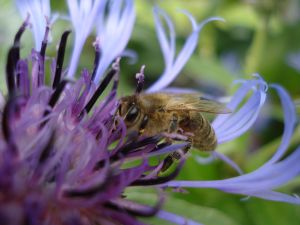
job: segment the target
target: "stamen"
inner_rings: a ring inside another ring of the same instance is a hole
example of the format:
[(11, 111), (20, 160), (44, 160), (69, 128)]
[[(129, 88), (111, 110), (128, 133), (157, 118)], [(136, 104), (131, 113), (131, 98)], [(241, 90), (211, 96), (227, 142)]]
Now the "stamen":
[(40, 51), (40, 55), (42, 58), (43, 59), (45, 58), (45, 54), (47, 46), (48, 41), (48, 37), (50, 29), (50, 24), (48, 19), (46, 16), (45, 20), (46, 18), (46, 25), (47, 23), (44, 35), (44, 39), (43, 39)]
[(100, 185), (98, 185), (82, 190), (77, 189), (79, 190), (74, 189), (72, 190), (68, 190), (64, 191), (63, 195), (64, 197), (73, 198), (90, 198), (94, 196), (98, 193), (103, 191), (105, 186), (102, 182)]
[[(113, 83), (112, 90), (113, 91), (115, 91), (116, 93), (119, 81), (119, 74), (118, 72), (115, 76)], [(121, 58), (117, 58), (116, 61), (116, 63), (112, 66), (116, 66), (114, 67), (118, 68), (118, 64), (119, 64)]]
[(158, 150), (171, 145), (173, 143), (168, 142), (165, 142), (161, 143), (157, 145), (155, 150)]
[(29, 14), (26, 19), (21, 26), (15, 36), (13, 45), (10, 49), (7, 57), (6, 72), (6, 79), (8, 90), (9, 95), (12, 96), (15, 89), (15, 77), (16, 67), (18, 62), (20, 58), (20, 41), (21, 37), (29, 23), (28, 24), (29, 18)]
[(114, 64), (112, 68), (108, 73), (106, 77), (104, 78), (99, 86), (89, 101), (81, 112), (79, 116), (80, 118), (85, 113), (83, 112), (89, 113), (92, 108), (105, 89), (108, 85), (113, 77), (118, 74), (119, 70), (119, 62), (116, 62), (116, 64)]
[(64, 80), (61, 82), (60, 83), (57, 88), (52, 95), (49, 101), (48, 105), (52, 107), (53, 108), (57, 102), (63, 91), (65, 86), (65, 85), (70, 81)]
[[(110, 163), (117, 161), (122, 158), (125, 157), (126, 154), (131, 152), (136, 151), (140, 148), (144, 147), (151, 144), (156, 144), (161, 140), (161, 136), (159, 135), (155, 135), (157, 136), (148, 137), (138, 141), (134, 140), (131, 141), (126, 144), (115, 152), (111, 154), (110, 159)], [(100, 160), (102, 161), (97, 162), (94, 167), (94, 171), (101, 169), (104, 166), (105, 160)]]
[(137, 72), (136, 77), (138, 84), (137, 82), (136, 92), (137, 94), (141, 93), (142, 89), (143, 91), (144, 81), (144, 72), (145, 66), (144, 64), (141, 68), (140, 73), (138, 73)]
[(45, 80), (45, 73), (44, 69), (45, 65), (45, 55), (47, 44), (48, 37), (50, 29), (50, 26), (48, 21), (46, 17), (46, 19), (47, 23), (44, 35), (44, 39), (43, 39), (40, 51), (38, 57), (38, 68), (37, 85), (38, 87), (44, 84)]
[(130, 214), (134, 216), (149, 217), (156, 215), (156, 214), (160, 209), (164, 201), (164, 198), (162, 194), (160, 194), (157, 203), (153, 206), (152, 207), (150, 206), (143, 205), (130, 201), (124, 199), (120, 199), (108, 202), (104, 205), (115, 210), (120, 211), (125, 211)]
[[(58, 85), (57, 90), (56, 88), (54, 92), (51, 96), (49, 100), (48, 105), (52, 108), (54, 107), (57, 102), (63, 91), (65, 86), (65, 85), (70, 81), (64, 80)], [(46, 117), (50, 112), (50, 111), (46, 109), (43, 116)], [(42, 127), (48, 122), (48, 118), (47, 121), (46, 119), (43, 123), (42, 122), (40, 127)]]
[(29, 15), (28, 13), (27, 17), (17, 32), (14, 39), (14, 46), (20, 47), (20, 41), (21, 37), (23, 34), (26, 28), (29, 24), (30, 13)]
[(116, 94), (117, 96), (116, 91), (112, 91), (108, 97), (108, 99), (107, 97), (103, 104), (99, 112), (100, 112), (104, 109), (105, 109), (108, 104), (112, 101), (113, 101), (113, 100), (116, 96)]
[(29, 72), (28, 64), (26, 60), (19, 60), (17, 64), (16, 81), (16, 86), (18, 90), (18, 94), (27, 98), (30, 94), (30, 83)]
[(105, 188), (106, 188), (112, 183), (113, 179), (113, 177), (111, 177), (111, 172), (109, 172), (109, 173), (102, 181), (102, 182), (91, 187), (78, 189), (72, 189), (66, 190), (63, 192), (63, 196), (65, 197), (72, 198), (89, 198), (93, 197), (97, 194), (103, 192)]
[(41, 165), (47, 160), (50, 155), (52, 149), (55, 141), (54, 136), (55, 138), (55, 133), (53, 130), (52, 133), (47, 143), (41, 152), (41, 154), (38, 161), (39, 161), (40, 166)]
[(72, 31), (68, 30), (64, 32), (61, 37), (60, 44), (58, 50), (57, 58), (56, 63), (56, 67), (53, 84), (52, 87), (54, 89), (56, 89), (59, 84), (61, 80), (62, 69), (64, 60), (65, 52), (67, 41), (68, 36), (71, 32)]
[(4, 108), (3, 114), (2, 125), (2, 129), (4, 138), (7, 142), (9, 141), (11, 137), (10, 126), (10, 117), (13, 110), (12, 109), (14, 106), (14, 100), (10, 99), (9, 99)]
[(93, 46), (94, 44), (95, 51), (94, 66), (91, 78), (92, 81), (94, 81), (95, 77), (99, 64), (100, 58), (102, 54), (101, 47), (100, 49), (99, 39), (98, 39), (94, 42)]
[(185, 160), (182, 159), (179, 163), (179, 164), (175, 169), (173, 172), (166, 176), (153, 178), (147, 179), (140, 179), (135, 181), (130, 184), (132, 186), (149, 186), (161, 184), (165, 183), (174, 179), (177, 177), (180, 171), (184, 164)]
[(156, 144), (161, 140), (162, 136), (160, 135), (155, 135), (157, 136), (148, 137), (138, 141), (133, 140), (135, 141), (130, 142), (122, 147), (123, 148), (120, 148), (118, 152), (122, 152), (124, 154), (134, 151), (142, 147), (146, 146), (150, 144)]
[(7, 58), (6, 71), (6, 79), (8, 91), (9, 96), (13, 96), (13, 95), (15, 88), (15, 67), (16, 63), (18, 60), (18, 50), (15, 48), (18, 48), (14, 46), (10, 48)]
[(15, 156), (17, 153), (17, 148), (15, 144), (12, 139), (13, 139), (11, 133), (11, 118), (16, 110), (16, 98), (14, 97), (10, 97), (7, 101), (7, 102), (4, 108), (2, 120), (2, 128), (3, 136), (5, 140), (8, 144), (9, 145), (9, 149)]

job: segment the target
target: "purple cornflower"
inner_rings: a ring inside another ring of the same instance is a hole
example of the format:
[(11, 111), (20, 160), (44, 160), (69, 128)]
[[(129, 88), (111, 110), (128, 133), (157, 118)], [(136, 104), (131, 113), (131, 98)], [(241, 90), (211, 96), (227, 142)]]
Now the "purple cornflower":
[[(12, 46), (9, 50), (6, 71), (7, 87), (8, 91), (1, 116), (0, 181), (0, 221), (4, 224), (143, 224), (137, 220), (136, 216), (146, 217), (154, 215), (161, 207), (163, 195), (158, 192), (157, 204), (153, 206), (141, 205), (127, 200), (123, 194), (126, 188), (146, 182), (157, 184), (173, 179), (177, 174), (182, 164), (172, 173), (166, 176), (158, 176), (159, 162), (153, 165), (149, 165), (148, 158), (152, 155), (159, 155), (182, 148), (186, 143), (171, 145), (161, 142), (162, 138), (158, 135), (153, 137), (126, 137), (126, 128), (122, 119), (115, 115), (118, 104), (116, 94), (119, 72), (119, 58), (115, 61), (99, 84), (92, 82), (92, 75), (97, 69), (97, 65), (91, 73), (87, 69), (83, 70), (79, 79), (74, 82), (64, 77), (63, 65), (66, 44), (70, 31), (63, 32), (56, 57), (51, 66), (51, 77), (50, 86), (45, 83), (45, 75), (47, 70), (45, 66), (47, 42), (50, 26), (48, 22), (44, 29), (44, 37), (39, 49), (33, 49), (29, 57), (25, 59), (20, 59), (20, 40), (23, 33), (29, 25), (29, 15), (16, 35)], [(101, 102), (96, 103), (111, 81), (113, 83), (110, 92)], [(96, 45), (96, 59), (98, 56), (98, 46)], [(138, 162), (131, 166), (130, 161)], [(33, 28), (39, 24), (32, 23)]]
[[(136, 217), (156, 216), (180, 224), (196, 224), (198, 223), (161, 210), (164, 196), (161, 187), (208, 187), (217, 188), (224, 191), (275, 200), (298, 203), (298, 199), (281, 195), (270, 190), (299, 175), (299, 167), (295, 162), (292, 167), (286, 168), (299, 158), (300, 148), (284, 160), (279, 161), (284, 154), (293, 131), (295, 119), (293, 106), (289, 97), (281, 87), (274, 86), (282, 100), (285, 113), (285, 130), (281, 146), (270, 161), (253, 173), (222, 181), (173, 181), (183, 165), (184, 157), (175, 169), (167, 175), (159, 175), (162, 160), (154, 160), (149, 163), (149, 157), (155, 158), (185, 147), (187, 143), (172, 144), (166, 143), (161, 135), (150, 137), (142, 137), (127, 134), (125, 123), (116, 113), (118, 102), (116, 94), (120, 69), (118, 56), (127, 55), (125, 48), (130, 36), (135, 18), (133, 0), (113, 1), (102, 0), (67, 1), (75, 35), (73, 51), (67, 71), (63, 69), (65, 49), (70, 30), (62, 34), (56, 57), (49, 71), (45, 63), (48, 58), (46, 51), (52, 19), (49, 1), (35, 0), (19, 0), (18, 5), (21, 13), (26, 19), (16, 35), (8, 54), (6, 74), (8, 92), (1, 112), (0, 151), (0, 222), (6, 224), (142, 224)], [(254, 122), (266, 98), (267, 84), (259, 77), (253, 80), (243, 82), (228, 106), (234, 113), (217, 117), (213, 124), (219, 144), (229, 141), (243, 134)], [(186, 12), (192, 24), (193, 31), (175, 60), (175, 35), (172, 22), (162, 10), (156, 8), (154, 12), (157, 32), (166, 65), (162, 77), (146, 91), (157, 91), (168, 86), (176, 77), (190, 57), (196, 46), (200, 30), (205, 23), (219, 18), (209, 19), (199, 24)], [(94, 68), (90, 71), (84, 69), (76, 81), (71, 80), (75, 77), (82, 48), (93, 29), (97, 30), (95, 46)], [(132, 186), (151, 187), (158, 190), (156, 205), (152, 206), (139, 204), (128, 200), (124, 192)], [(20, 59), (20, 38), (30, 22), (35, 41), (35, 48), (27, 58)], [(162, 25), (161, 16), (165, 20), (170, 31), (169, 39)], [(143, 81), (143, 67), (137, 77), (139, 91)], [(238, 107), (249, 92), (251, 97), (239, 109)], [(110, 82), (112, 87), (106, 97), (102, 96), (103, 91), (108, 88)], [(253, 186), (248, 183), (262, 180), (266, 181)], [(46, 82), (46, 73), (51, 75), (50, 82)]]

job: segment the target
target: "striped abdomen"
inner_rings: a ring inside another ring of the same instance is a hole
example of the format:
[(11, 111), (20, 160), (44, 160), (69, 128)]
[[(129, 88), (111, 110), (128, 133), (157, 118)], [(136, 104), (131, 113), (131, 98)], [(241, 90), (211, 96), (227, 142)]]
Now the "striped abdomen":
[(213, 150), (215, 149), (217, 145), (217, 141), (215, 133), (213, 128), (210, 123), (201, 113), (197, 112), (190, 112), (188, 116), (183, 117), (179, 122), (179, 127), (186, 132), (189, 132), (193, 134), (192, 141), (192, 146), (196, 148), (203, 151), (208, 151)]

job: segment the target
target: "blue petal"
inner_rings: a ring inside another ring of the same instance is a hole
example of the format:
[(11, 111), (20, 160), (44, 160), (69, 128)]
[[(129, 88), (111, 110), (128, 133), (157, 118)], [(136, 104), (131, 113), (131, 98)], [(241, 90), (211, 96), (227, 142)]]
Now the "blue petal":
[[(175, 55), (175, 31), (174, 26), (171, 20), (168, 16), (164, 11), (157, 7), (155, 7), (154, 10), (154, 17), (156, 28), (157, 35), (165, 63), (165, 71), (169, 71), (171, 68)], [(160, 14), (162, 16), (165, 21), (166, 22), (169, 34), (169, 38), (167, 38), (167, 36), (166, 32), (163, 27), (162, 22), (160, 18)]]
[(212, 125), (216, 133), (217, 139), (219, 144), (222, 143), (227, 142), (241, 135), (247, 131), (254, 123), (264, 103), (266, 98), (266, 94), (267, 86), (265, 82), (261, 79), (255, 79), (257, 80), (246, 81), (238, 90), (233, 97), (231, 102), (226, 106), (234, 112), (244, 98), (245, 98), (249, 91), (253, 90), (253, 94), (243, 106), (237, 111), (231, 114), (224, 115), (220, 115), (213, 121)]
[(35, 44), (35, 48), (36, 50), (40, 50), (41, 46), (43, 40), (46, 27), (47, 20), (48, 18), (50, 22), (51, 13), (50, 2), (49, 0), (15, 0), (17, 6), (24, 20), (26, 18), (29, 13), (30, 17), (30, 21), (32, 25), (32, 30), (34, 38)]
[(171, 222), (176, 224), (183, 225), (181, 224), (196, 225), (201, 225), (201, 224), (194, 221), (180, 216), (176, 214), (171, 213), (163, 210), (161, 210), (155, 215), (160, 218)]
[(69, 10), (71, 22), (72, 22), (75, 32), (75, 41), (73, 51), (71, 57), (70, 64), (67, 76), (70, 77), (74, 77), (76, 72), (78, 61), (80, 57), (83, 46), (88, 36), (91, 32), (94, 27), (96, 18), (100, 12), (104, 12), (105, 5), (107, 0), (102, 1), (98, 0), (93, 1), (91, 0), (82, 0), (76, 1), (72, 0), (68, 0), (67, 2)]
[(240, 174), (240, 175), (244, 173), (238, 165), (228, 157), (225, 155), (219, 152), (215, 151), (212, 154), (216, 157), (214, 158), (218, 158), (220, 159), (229, 165), (236, 171)]
[[(222, 180), (208, 181), (172, 181), (162, 186), (165, 187), (180, 187), (203, 188), (213, 188), (221, 190), (227, 192), (237, 194), (241, 194), (249, 196), (253, 196), (262, 198), (270, 200), (274, 200), (287, 202), (295, 204), (300, 204), (300, 199), (296, 197), (293, 197), (285, 194), (281, 194), (273, 191), (272, 190), (281, 186), (293, 179), (300, 174), (300, 167), (298, 163), (300, 160), (300, 147), (297, 148), (289, 157), (278, 163), (272, 164), (268, 166), (263, 166), (256, 170), (250, 173), (236, 177)], [(277, 198), (274, 198), (276, 194)]]
[(253, 196), (264, 199), (272, 201), (284, 202), (292, 204), (300, 204), (300, 200), (299, 198), (295, 196), (291, 196), (286, 194), (272, 191), (265, 191), (267, 192), (253, 193), (252, 196)]
[(290, 142), (290, 140), (293, 134), (294, 128), (296, 124), (297, 120), (296, 115), (296, 109), (292, 99), (291, 98), (285, 90), (285, 89), (278, 85), (274, 84), (269, 86), (273, 88), (277, 91), (277, 92), (280, 98), (282, 106), (284, 113), (284, 132), (282, 137), (282, 141), (278, 149), (271, 159), (265, 164), (267, 165), (273, 163), (277, 161), (283, 156), (287, 149)]
[(121, 55), (122, 55), (130, 38), (134, 25), (136, 13), (135, 12), (134, 4), (132, 0), (125, 0), (121, 1), (113, 1), (108, 11), (108, 14), (105, 18), (103, 14), (100, 19), (97, 23), (97, 40), (99, 38), (102, 57), (100, 59), (98, 68), (96, 73), (95, 80), (96, 84), (100, 80), (102, 76), (112, 62), (114, 60)]
[[(288, 182), (300, 175), (300, 167), (298, 162), (300, 161), (300, 146), (291, 154), (286, 158), (281, 161), (279, 161), (283, 156), (287, 149), (294, 130), (294, 128), (296, 121), (295, 107), (287, 92), (281, 87), (277, 85), (271, 85), (272, 88), (276, 89), (281, 100), (284, 113), (284, 118), (285, 126), (282, 141), (276, 152), (270, 160), (259, 168), (250, 173), (228, 179), (211, 181), (173, 181), (163, 186), (174, 187), (210, 188), (218, 189), (228, 193), (241, 194), (248, 196), (252, 196), (275, 201), (280, 201), (295, 204), (300, 204), (300, 198), (272, 191)], [(240, 102), (255, 82), (250, 81), (251, 86), (247, 81), (238, 91), (241, 95), (233, 98), (232, 104), (231, 106), (237, 107)], [(221, 127), (226, 122), (223, 117), (217, 121), (217, 127)], [(263, 94), (266, 90), (266, 86), (264, 84), (258, 87)], [(257, 111), (258, 105), (254, 111)], [(226, 120), (230, 120), (230, 118), (226, 118)], [(230, 126), (226, 128), (230, 130)]]
[[(162, 89), (166, 87), (175, 79), (189, 59), (194, 51), (198, 42), (199, 33), (204, 25), (211, 21), (222, 20), (221, 18), (215, 17), (210, 18), (197, 25), (194, 19), (189, 13), (185, 12), (184, 13), (190, 20), (193, 27), (193, 31), (188, 38), (187, 38), (183, 47), (175, 59), (175, 51), (176, 53), (175, 44), (175, 34), (174, 27), (169, 17), (160, 9), (156, 8), (154, 12), (154, 16), (155, 20), (158, 39), (162, 50), (163, 56), (165, 63), (165, 69), (163, 73), (160, 77), (146, 92), (154, 92)], [(159, 17), (159, 13), (162, 15), (168, 27), (170, 34), (169, 41), (165, 31), (163, 28), (162, 22)]]

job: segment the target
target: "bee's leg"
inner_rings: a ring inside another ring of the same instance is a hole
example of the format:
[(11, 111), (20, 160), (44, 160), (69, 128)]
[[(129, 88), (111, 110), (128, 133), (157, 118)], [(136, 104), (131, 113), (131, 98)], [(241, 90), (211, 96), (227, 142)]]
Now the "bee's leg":
[[(175, 132), (176, 132), (178, 123), (178, 116), (175, 114), (173, 114), (170, 122), (170, 126), (167, 132), (166, 137), (166, 142), (171, 144), (173, 140), (173, 138), (168, 134)], [(163, 162), (162, 169), (161, 168), (160, 172), (164, 172), (165, 171), (173, 164), (174, 160), (172, 154), (172, 153), (165, 158)]]
[(175, 160), (179, 160), (181, 159), (183, 155), (187, 153), (191, 147), (191, 144), (188, 145), (183, 149), (179, 151), (176, 151), (170, 154), (164, 159), (162, 167), (160, 171), (160, 172), (164, 172), (169, 169), (172, 164), (173, 164)]
[[(189, 145), (180, 151), (176, 151), (171, 153), (164, 159), (161, 171), (159, 172), (163, 172), (170, 168), (170, 167), (174, 162), (175, 161), (180, 159), (182, 155), (183, 154), (185, 154), (191, 147), (191, 145)], [(172, 143), (173, 140), (177, 138), (182, 139), (184, 139), (187, 138), (179, 134), (175, 135), (171, 135), (172, 133), (177, 132), (178, 132), (178, 116), (175, 114), (173, 114), (172, 118), (168, 132), (169, 135), (165, 135), (167, 136), (166, 141)], [(183, 150), (183, 153), (182, 152)]]
[(162, 173), (164, 172), (171, 167), (171, 166), (174, 162), (174, 160), (172, 156), (170, 155), (169, 155), (164, 159), (163, 164), (161, 170), (158, 172)]
[(170, 122), (170, 126), (168, 132), (171, 133), (176, 132), (178, 128), (178, 115), (176, 114), (174, 114), (173, 113), (172, 118)]

